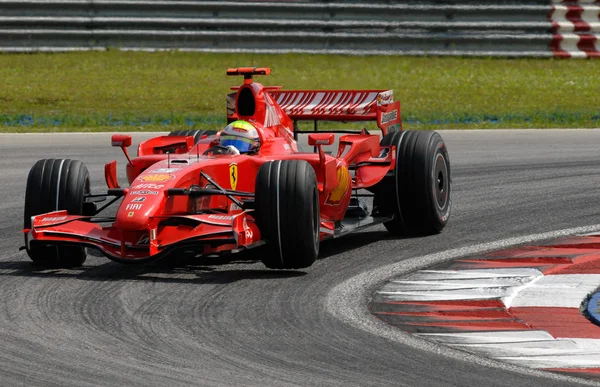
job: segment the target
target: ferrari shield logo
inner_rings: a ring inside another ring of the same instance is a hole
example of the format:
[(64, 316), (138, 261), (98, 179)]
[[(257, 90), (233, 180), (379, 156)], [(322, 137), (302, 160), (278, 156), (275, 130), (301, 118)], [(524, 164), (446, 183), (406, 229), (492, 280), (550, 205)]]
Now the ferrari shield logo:
[(229, 166), (230, 183), (232, 190), (236, 190), (238, 179), (238, 168), (237, 164), (233, 163)]

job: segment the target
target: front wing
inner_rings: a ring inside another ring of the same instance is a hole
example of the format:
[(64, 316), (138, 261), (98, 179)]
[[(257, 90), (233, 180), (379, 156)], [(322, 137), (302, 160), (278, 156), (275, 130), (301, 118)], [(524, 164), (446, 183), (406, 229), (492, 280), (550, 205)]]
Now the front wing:
[(105, 226), (101, 225), (113, 222), (115, 218), (102, 218), (86, 216), (68, 215), (65, 210), (35, 216), (32, 220), (32, 228), (23, 230), (28, 250), (36, 246), (75, 245), (95, 248), (111, 259), (119, 262), (130, 263), (155, 260), (177, 249), (189, 248), (202, 254), (210, 254), (255, 247), (262, 244), (260, 232), (246, 211), (231, 215), (219, 214), (176, 215), (149, 217), (147, 230), (126, 231), (118, 229), (112, 224)]

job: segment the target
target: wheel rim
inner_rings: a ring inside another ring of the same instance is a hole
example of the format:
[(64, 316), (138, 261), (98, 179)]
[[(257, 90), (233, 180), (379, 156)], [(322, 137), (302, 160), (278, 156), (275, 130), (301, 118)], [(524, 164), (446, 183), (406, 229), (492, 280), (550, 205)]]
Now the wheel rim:
[(436, 202), (438, 209), (443, 210), (446, 206), (448, 202), (449, 188), (449, 181), (447, 161), (442, 153), (436, 153), (434, 162), (433, 179), (433, 189)]

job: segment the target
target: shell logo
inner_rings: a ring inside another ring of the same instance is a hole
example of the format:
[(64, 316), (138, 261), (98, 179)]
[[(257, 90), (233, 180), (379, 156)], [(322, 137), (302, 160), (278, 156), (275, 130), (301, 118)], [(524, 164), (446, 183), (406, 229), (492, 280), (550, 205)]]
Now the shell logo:
[(145, 182), (165, 182), (174, 179), (175, 177), (174, 175), (166, 174), (149, 174), (141, 177), (141, 180)]
[(348, 169), (342, 165), (337, 169), (337, 174), (338, 184), (334, 190), (328, 195), (327, 202), (330, 204), (338, 204), (341, 200), (347, 191), (349, 187), (350, 177)]

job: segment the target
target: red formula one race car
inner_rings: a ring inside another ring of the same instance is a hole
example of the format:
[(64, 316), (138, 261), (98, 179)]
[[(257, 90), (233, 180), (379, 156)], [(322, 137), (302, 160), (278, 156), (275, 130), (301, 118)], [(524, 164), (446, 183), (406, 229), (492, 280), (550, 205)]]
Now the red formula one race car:
[[(108, 191), (101, 194), (90, 194), (88, 169), (79, 161), (64, 159), (39, 160), (30, 171), (27, 182), (24, 215), (25, 250), (34, 262), (55, 267), (71, 267), (83, 264), (86, 257), (85, 248), (95, 248), (112, 260), (124, 263), (146, 262), (180, 251), (192, 251), (199, 255), (210, 256), (256, 248), (257, 255), (267, 267), (281, 269), (305, 268), (313, 264), (318, 255), (320, 242), (382, 222), (393, 235), (439, 233), (448, 222), (451, 204), (451, 175), (447, 149), (439, 133), (423, 131), (401, 131), (400, 102), (394, 102), (392, 90), (287, 91), (253, 82), (253, 76), (270, 74), (267, 68), (228, 69), (227, 74), (244, 76), (244, 83), (228, 96), (228, 126), (222, 131), (180, 131), (139, 143), (137, 158), (130, 158), (127, 151), (132, 142), (130, 135), (112, 135), (112, 145), (121, 147), (128, 161), (126, 170), (130, 188), (121, 188), (116, 177), (116, 160), (104, 166)], [(323, 150), (337, 141), (333, 132), (317, 132), (317, 121), (376, 121), (384, 136), (363, 131), (341, 131), (335, 156)], [(115, 218), (97, 215), (116, 200), (121, 200)], [(297, 138), (307, 134), (308, 144), (315, 152), (299, 152)], [(314, 121), (315, 132), (299, 132), (299, 120)]]

